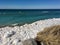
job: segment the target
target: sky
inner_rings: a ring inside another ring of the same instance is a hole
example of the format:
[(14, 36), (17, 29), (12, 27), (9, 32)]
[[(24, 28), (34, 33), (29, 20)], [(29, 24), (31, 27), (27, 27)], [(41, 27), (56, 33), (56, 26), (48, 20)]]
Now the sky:
[(0, 9), (60, 9), (60, 0), (0, 0)]

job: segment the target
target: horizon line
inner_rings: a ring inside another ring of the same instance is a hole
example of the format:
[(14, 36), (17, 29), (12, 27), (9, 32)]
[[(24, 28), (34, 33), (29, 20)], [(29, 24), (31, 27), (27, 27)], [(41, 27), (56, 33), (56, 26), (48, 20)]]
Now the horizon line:
[[(60, 8), (43, 8), (46, 9), (60, 9)], [(17, 8), (2, 8), (5, 9), (19, 9)], [(0, 9), (2, 9), (1, 7)], [(29, 9), (30, 9), (30, 8), (29, 7)], [(33, 8), (32, 7), (32, 9), (33, 9)]]

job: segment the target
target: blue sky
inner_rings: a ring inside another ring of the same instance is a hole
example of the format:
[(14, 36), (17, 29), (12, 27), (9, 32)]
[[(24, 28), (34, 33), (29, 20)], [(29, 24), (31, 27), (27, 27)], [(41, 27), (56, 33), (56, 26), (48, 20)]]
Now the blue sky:
[(60, 10), (60, 0), (0, 0), (0, 9), (58, 9), (59, 8)]

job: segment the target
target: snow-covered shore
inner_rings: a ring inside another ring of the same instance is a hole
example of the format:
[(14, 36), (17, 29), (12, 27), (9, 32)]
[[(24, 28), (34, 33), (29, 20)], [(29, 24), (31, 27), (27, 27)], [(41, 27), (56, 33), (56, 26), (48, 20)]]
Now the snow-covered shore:
[[(7, 26), (2, 28), (0, 28), (0, 45), (23, 45), (23, 43), (25, 40), (34, 39), (36, 36), (38, 32), (43, 31), (44, 28), (47, 27), (53, 26), (56, 25), (60, 25), (60, 18), (52, 18), (54, 19), (49, 19), (37, 21), (31, 24), (26, 24), (22, 26), (17, 26), (11, 27)], [(33, 42), (29, 42), (31, 43)], [(32, 44), (32, 45), (33, 45), (34, 44)]]

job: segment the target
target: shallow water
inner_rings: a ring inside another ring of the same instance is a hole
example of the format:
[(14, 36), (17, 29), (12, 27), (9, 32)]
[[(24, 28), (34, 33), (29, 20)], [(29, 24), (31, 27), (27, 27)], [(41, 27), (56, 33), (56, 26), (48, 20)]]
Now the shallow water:
[(52, 18), (60, 18), (60, 11), (58, 10), (9, 10), (5, 9), (7, 10), (0, 9), (0, 25), (8, 25), (17, 23), (21, 24), (30, 23), (40, 20)]

